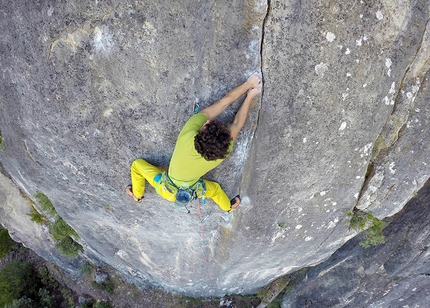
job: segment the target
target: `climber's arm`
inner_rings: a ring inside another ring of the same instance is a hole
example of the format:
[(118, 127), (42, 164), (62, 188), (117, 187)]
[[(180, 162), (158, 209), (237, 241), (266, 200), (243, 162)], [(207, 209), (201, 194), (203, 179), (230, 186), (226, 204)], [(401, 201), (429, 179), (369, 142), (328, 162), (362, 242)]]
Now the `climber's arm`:
[(251, 75), (246, 82), (228, 92), (223, 98), (215, 103), (204, 109), (200, 113), (205, 114), (208, 118), (208, 120), (212, 120), (224, 111), (230, 104), (236, 100), (250, 89), (257, 86), (260, 81), (259, 75), (256, 73)]
[(235, 117), (233, 122), (230, 127), (231, 135), (234, 141), (237, 137), (240, 131), (244, 125), (246, 121), (250, 107), (251, 104), (255, 96), (257, 96), (261, 91), (262, 87), (262, 83), (261, 83), (257, 85), (259, 86), (253, 88), (248, 91), (247, 96), (241, 106)]

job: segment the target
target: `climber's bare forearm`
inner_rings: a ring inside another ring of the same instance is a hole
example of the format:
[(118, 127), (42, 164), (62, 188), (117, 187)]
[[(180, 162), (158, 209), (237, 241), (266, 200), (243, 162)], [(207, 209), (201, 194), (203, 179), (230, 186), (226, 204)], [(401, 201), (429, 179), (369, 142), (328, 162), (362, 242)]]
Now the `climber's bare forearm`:
[(246, 82), (228, 92), (223, 98), (210, 106), (200, 111), (207, 116), (209, 120), (213, 119), (223, 112), (227, 107), (250, 89), (258, 86), (260, 79), (259, 75), (256, 73), (251, 75)]
[(262, 86), (261, 81), (257, 86), (249, 90), (245, 99), (236, 115), (234, 120), (230, 127), (231, 135), (234, 141), (237, 137), (240, 131), (243, 127), (246, 122), (251, 104), (254, 98), (260, 93), (262, 89)]
[(233, 122), (230, 127), (231, 133), (233, 140), (237, 140), (236, 139), (240, 131), (243, 127), (246, 122), (247, 117), (249, 112), (250, 106), (252, 102), (252, 98), (251, 98), (247, 96), (247, 97), (241, 106), (235, 117)]
[(201, 111), (201, 113), (205, 114), (208, 118), (210, 120), (214, 119), (216, 117), (224, 111), (230, 104), (236, 100), (247, 91), (250, 87), (250, 85), (246, 82), (241, 85), (235, 88), (230, 91), (220, 100), (206, 108)]

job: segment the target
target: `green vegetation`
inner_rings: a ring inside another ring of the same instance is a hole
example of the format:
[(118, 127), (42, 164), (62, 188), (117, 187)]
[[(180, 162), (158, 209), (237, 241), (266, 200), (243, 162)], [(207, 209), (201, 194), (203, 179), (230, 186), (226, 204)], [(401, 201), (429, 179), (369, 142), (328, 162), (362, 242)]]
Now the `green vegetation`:
[(8, 254), (15, 246), (15, 242), (11, 239), (9, 235), (8, 230), (0, 228), (0, 258), (2, 258)]
[(23, 262), (19, 260), (14, 260), (10, 263), (5, 265), (0, 274), (0, 307), (12, 304), (15, 299), (17, 300), (24, 296), (29, 298), (37, 296), (36, 281), (34, 274), (33, 276), (32, 265), (27, 262)]
[(56, 289), (60, 286), (58, 282), (51, 276), (46, 266), (41, 266), (43, 267), (38, 268), (37, 273), (39, 277), (42, 284), (47, 287), (52, 289)]
[[(39, 191), (36, 191), (35, 198), (37, 199), (38, 203), (43, 211), (51, 215), (56, 216), (56, 220), (50, 224), (50, 231), (53, 238), (57, 241), (56, 248), (64, 255), (70, 258), (73, 258), (77, 256), (79, 251), (83, 250), (82, 246), (73, 239), (79, 239), (79, 236), (75, 230), (69, 225), (58, 215), (56, 210), (52, 203), (46, 195)], [(31, 204), (32, 208), (32, 212), (30, 214), (31, 220), (37, 223), (41, 224), (45, 223), (49, 223), (45, 216), (39, 212), (35, 209), (33, 204)]]
[(74, 238), (78, 240), (79, 236), (74, 229), (65, 222), (62, 218), (58, 216), (54, 223), (53, 222), (50, 226), (50, 230), (52, 235), (54, 239), (59, 240), (61, 240), (69, 236)]
[(286, 286), (290, 283), (291, 278), (289, 274), (285, 276), (281, 277), (272, 282), (269, 286), (262, 289), (258, 292), (257, 296), (261, 301), (261, 303), (266, 304), (268, 308), (280, 308), (281, 303), (283, 295), (285, 291)]
[(93, 274), (96, 269), (96, 265), (95, 265), (88, 261), (87, 261), (82, 265), (80, 266), (79, 271), (83, 274), (89, 276)]
[(83, 250), (82, 246), (73, 240), (73, 238), (77, 239), (79, 236), (74, 229), (67, 224), (62, 218), (58, 216), (54, 223), (50, 224), (50, 231), (53, 237), (57, 242), (56, 246), (59, 251), (64, 255), (70, 258), (73, 258), (77, 256), (79, 251)]
[(48, 222), (48, 221), (44, 215), (39, 212), (32, 206), (32, 209), (29, 215), (31, 220), (32, 221), (38, 224), (44, 224)]
[(108, 302), (98, 302), (94, 300), (92, 300), (90, 301), (85, 303), (80, 307), (83, 308), (112, 308), (112, 305)]
[(57, 215), (55, 208), (52, 203), (46, 195), (39, 191), (37, 191), (35, 195), (36, 200), (37, 198), (38, 203), (43, 211), (48, 213), (52, 215)]
[(67, 302), (70, 308), (71, 308), (75, 307), (74, 302), (73, 296), (71, 290), (70, 290), (66, 288), (60, 288), (59, 291), (62, 296)]
[(363, 231), (363, 240), (359, 243), (361, 247), (368, 248), (376, 245), (385, 243), (385, 237), (382, 231), (382, 229), (385, 224), (384, 222), (374, 217), (371, 213), (367, 213), (362, 211), (356, 210), (357, 211), (346, 213), (350, 218), (349, 224), (352, 229), (359, 231)]
[(92, 283), (93, 286), (98, 289), (103, 290), (112, 295), (114, 294), (114, 285), (112, 281), (108, 278), (105, 282), (100, 283), (96, 283), (94, 280)]
[(289, 292), (293, 290), (300, 282), (302, 282), (305, 277), (306, 273), (307, 273), (308, 267), (305, 267), (295, 272), (290, 275), (290, 281), (286, 287), (285, 290), (285, 292)]
[(115, 285), (108, 273), (111, 272), (106, 268), (103, 270), (102, 271), (109, 275), (108, 276), (107, 278), (104, 282), (98, 283), (94, 280), (95, 274), (97, 270), (97, 266), (88, 261), (86, 261), (79, 269), (81, 273), (83, 273), (91, 284), (94, 287), (98, 289), (103, 290), (112, 295), (114, 294), (114, 291)]
[(35, 208), (36, 203), (31, 199), (27, 196), (25, 194), (22, 190), (19, 190), (21, 197), (25, 199), (30, 207), (31, 208), (31, 212), (27, 215), (29, 215), (31, 220), (36, 223), (39, 224), (44, 224), (48, 223), (48, 221), (46, 217)]
[(17, 300), (15, 300), (9, 305), (5, 305), (4, 308), (37, 308), (32, 300), (25, 296)]
[(78, 243), (73, 240), (70, 236), (67, 236), (57, 242), (56, 247), (59, 251), (59, 252), (68, 257), (71, 258), (77, 257), (79, 252), (83, 250), (83, 247)]
[(0, 132), (0, 150), (5, 153), (6, 153), (6, 148), (3, 137), (1, 131)]
[(31, 263), (15, 259), (4, 267), (0, 273), (0, 307), (9, 308), (40, 308), (75, 307), (75, 298), (70, 290), (61, 286), (49, 273), (48, 269), (43, 266), (36, 270)]
[(257, 293), (257, 297), (260, 299), (262, 304), (267, 305), (266, 308), (280, 308), (281, 306), (283, 295), (288, 292), (289, 292), (301, 282), (305, 276), (307, 268), (303, 268), (288, 275), (279, 278), (274, 281), (269, 285), (263, 288)]

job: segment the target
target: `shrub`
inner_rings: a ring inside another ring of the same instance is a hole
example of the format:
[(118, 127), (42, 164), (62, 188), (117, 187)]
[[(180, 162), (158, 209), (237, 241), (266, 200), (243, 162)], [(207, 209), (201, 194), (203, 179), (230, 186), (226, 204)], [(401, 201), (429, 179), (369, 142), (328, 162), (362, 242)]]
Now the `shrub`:
[(269, 304), (268, 305), (266, 308), (281, 308), (282, 296), (279, 296), (277, 297)]
[(32, 206), (32, 209), (30, 214), (28, 214), (30, 217), (31, 221), (32, 221), (38, 224), (43, 224), (47, 222), (47, 220), (45, 216), (39, 212)]
[(50, 225), (50, 231), (54, 239), (57, 240), (56, 248), (64, 255), (70, 258), (73, 258), (77, 256), (79, 251), (83, 251), (83, 247), (78, 243), (73, 240), (73, 238), (77, 239), (79, 236), (74, 229), (65, 222), (62, 218), (58, 216), (54, 223)]
[(73, 258), (77, 256), (79, 251), (83, 251), (83, 247), (78, 243), (73, 240), (70, 236), (67, 236), (63, 238), (56, 244), (57, 249), (64, 255), (70, 258)]
[(46, 266), (42, 266), (38, 268), (38, 276), (41, 282), (44, 286), (49, 288), (56, 289), (59, 287), (59, 283), (51, 276)]
[(359, 245), (365, 248), (385, 243), (385, 237), (382, 231), (382, 229), (385, 224), (384, 222), (374, 217), (371, 213), (367, 213), (362, 211), (348, 212), (347, 214), (350, 218), (349, 225), (350, 223), (350, 227), (358, 231), (363, 231), (363, 240), (359, 242)]
[(96, 302), (93, 307), (94, 308), (112, 308), (112, 304), (111, 306), (110, 302)]
[(0, 230), (0, 258), (2, 258), (8, 254), (14, 247), (15, 246), (15, 242), (11, 239), (9, 235), (8, 230), (4, 229), (2, 230)]
[(64, 221), (61, 217), (57, 217), (57, 218), (53, 224), (51, 224), (50, 229), (52, 235), (54, 239), (58, 240), (62, 240), (64, 238), (68, 236), (70, 237), (79, 238), (79, 236), (73, 228)]
[(95, 265), (88, 261), (86, 261), (80, 266), (79, 270), (82, 274), (86, 275), (90, 275), (95, 271), (96, 267)]
[(60, 292), (63, 297), (67, 302), (69, 306), (70, 307), (74, 307), (74, 301), (72, 293), (69, 289), (65, 288), (61, 288), (60, 291)]
[(57, 215), (55, 208), (52, 203), (46, 195), (39, 191), (37, 191), (35, 195), (35, 197), (37, 200), (43, 211), (44, 211), (52, 215)]
[(34, 274), (33, 276), (32, 266), (30, 263), (17, 260), (13, 260), (12, 262), (4, 266), (4, 267), (0, 273), (0, 307), (7, 305), (13, 304), (13, 301), (19, 299), (24, 296), (31, 297), (36, 294), (37, 282)]
[(4, 308), (35, 308), (39, 307), (30, 299), (25, 296), (17, 300), (15, 300), (9, 305), (5, 305)]
[(55, 306), (55, 302), (49, 291), (43, 288), (42, 288), (38, 290), (38, 295), (40, 306), (44, 308), (54, 308)]
[(97, 283), (94, 281), (93, 280), (92, 284), (94, 287), (105, 291), (111, 295), (115, 294), (114, 293), (114, 285), (108, 278), (108, 280), (102, 283)]
[(382, 229), (385, 224), (384, 222), (376, 218), (371, 215), (371, 226), (365, 231), (364, 232), (364, 239), (359, 243), (361, 247), (367, 248), (381, 244), (385, 243), (385, 237), (382, 231)]
[(356, 213), (350, 212), (349, 212), (346, 214), (350, 217), (349, 226), (353, 229), (360, 231), (364, 230), (366, 226), (366, 217), (364, 214), (364, 212), (361, 212), (357, 211)]

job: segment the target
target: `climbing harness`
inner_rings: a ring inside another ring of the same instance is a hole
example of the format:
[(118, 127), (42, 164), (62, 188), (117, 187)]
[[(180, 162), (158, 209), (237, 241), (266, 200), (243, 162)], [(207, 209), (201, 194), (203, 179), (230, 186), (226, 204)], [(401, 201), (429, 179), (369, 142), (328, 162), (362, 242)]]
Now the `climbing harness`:
[(205, 222), (210, 215), (209, 210), (204, 217), (200, 206), (206, 204), (205, 191), (206, 193), (206, 186), (203, 180), (201, 179), (191, 185), (181, 182), (172, 180), (166, 172), (158, 174), (153, 178), (156, 183), (156, 191), (166, 190), (170, 192), (172, 196), (176, 196), (176, 204), (180, 207), (185, 208), (189, 214), (190, 212), (187, 206), (192, 200), (197, 200), (199, 217), (201, 226), (200, 239), (200, 247), (204, 261), (203, 267), (209, 279), (209, 272), (207, 271), (209, 262), (209, 255), (205, 250), (210, 250), (207, 244), (208, 244), (205, 238)]
[(205, 199), (204, 197), (206, 190), (206, 186), (203, 180), (201, 179), (194, 183), (190, 185), (186, 182), (180, 181), (176, 181), (170, 178), (166, 170), (165, 172), (157, 175), (154, 179), (156, 183), (156, 189), (158, 193), (162, 188), (166, 190), (172, 194), (172, 196), (176, 196), (175, 204), (179, 207), (184, 207), (190, 214), (190, 212), (187, 206), (192, 201), (200, 198)]

